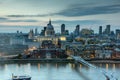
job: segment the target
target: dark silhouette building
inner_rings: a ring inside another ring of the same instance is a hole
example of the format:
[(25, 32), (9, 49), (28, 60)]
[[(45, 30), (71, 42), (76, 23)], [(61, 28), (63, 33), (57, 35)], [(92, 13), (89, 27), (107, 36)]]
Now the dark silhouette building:
[(116, 39), (120, 39), (120, 29), (116, 29)]
[(35, 36), (37, 36), (38, 32), (37, 28), (35, 28)]
[(106, 25), (106, 34), (110, 35), (109, 34), (111, 33), (110, 29), (110, 25)]
[(102, 33), (102, 26), (99, 26), (99, 35), (103, 34)]
[(29, 33), (28, 39), (33, 39), (34, 35), (34, 32), (32, 28)]
[(79, 36), (80, 31), (80, 27), (81, 26), (77, 25), (75, 30), (74, 33), (75, 36)]
[(65, 24), (62, 24), (61, 27), (61, 35), (64, 35), (65, 33)]

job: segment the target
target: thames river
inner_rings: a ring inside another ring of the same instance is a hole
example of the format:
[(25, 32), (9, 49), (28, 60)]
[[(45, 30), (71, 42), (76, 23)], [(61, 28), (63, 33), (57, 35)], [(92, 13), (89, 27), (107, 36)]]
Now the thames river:
[[(28, 75), (32, 77), (32, 80), (106, 80), (104, 75), (101, 73), (100, 69), (98, 70), (90, 68), (81, 64), (76, 65), (73, 63), (11, 63), (7, 64), (3, 63), (1, 64), (0, 65), (0, 80), (10, 80), (12, 76), (12, 72), (15, 75)], [(120, 80), (120, 64), (92, 64), (99, 67), (102, 69), (104, 69), (108, 72), (111, 73)]]

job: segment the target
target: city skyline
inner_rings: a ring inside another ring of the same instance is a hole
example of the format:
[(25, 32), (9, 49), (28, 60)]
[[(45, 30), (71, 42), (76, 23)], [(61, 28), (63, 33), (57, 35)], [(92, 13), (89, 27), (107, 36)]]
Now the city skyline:
[(0, 12), (1, 10), (0, 17), (0, 32), (14, 32), (17, 30), (24, 31), (22, 32), (27, 32), (32, 28), (40, 28), (40, 30), (45, 26), (46, 26), (50, 18), (52, 19), (52, 23), (55, 29), (55, 30), (60, 32), (60, 28), (61, 24), (65, 24), (67, 29), (71, 31), (70, 32), (74, 30), (76, 25), (79, 24), (80, 26), (80, 28), (90, 28), (94, 30), (96, 31), (94, 32), (98, 32), (99, 26), (103, 26), (104, 29), (106, 26), (106, 25), (110, 24), (112, 30), (119, 29), (120, 25), (119, 20), (120, 22), (120, 19), (118, 18), (120, 14), (120, 5), (119, 0), (102, 0), (98, 1), (92, 0), (93, 1), (85, 0), (73, 0), (68, 2), (67, 0), (49, 0), (51, 1), (43, 0), (4, 0), (6, 1), (0, 0)]

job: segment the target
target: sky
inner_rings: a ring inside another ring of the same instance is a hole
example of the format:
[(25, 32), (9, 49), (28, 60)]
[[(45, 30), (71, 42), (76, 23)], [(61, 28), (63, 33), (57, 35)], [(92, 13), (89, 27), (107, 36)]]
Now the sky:
[(110, 24), (111, 26), (111, 30), (120, 29), (120, 0), (0, 0), (0, 32), (15, 32), (18, 30), (24, 32), (29, 32), (30, 29), (33, 29), (38, 28), (39, 32), (43, 29), (44, 26), (46, 26), (50, 18), (52, 21), (52, 23), (56, 31), (56, 32), (60, 32), (60, 27), (63, 22), (66, 26), (66, 30), (67, 28), (70, 32), (74, 31), (76, 25), (79, 24), (81, 29), (86, 28), (95, 30), (95, 32), (98, 32), (99, 26), (103, 26), (103, 29), (105, 29), (106, 25)]

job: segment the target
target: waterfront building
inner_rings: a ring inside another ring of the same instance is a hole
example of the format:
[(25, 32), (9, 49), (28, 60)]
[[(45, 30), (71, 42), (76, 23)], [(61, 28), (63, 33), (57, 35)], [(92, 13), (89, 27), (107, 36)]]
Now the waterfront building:
[(108, 50), (107, 48), (107, 50), (103, 49), (104, 50), (100, 49), (99, 50), (95, 50), (95, 57), (98, 58), (106, 59), (107, 58), (111, 59), (113, 54), (113, 51), (112, 50)]
[(113, 58), (120, 58), (120, 49), (119, 48), (115, 48), (113, 51), (112, 59)]
[(59, 48), (54, 48), (48, 49), (44, 48), (46, 49), (42, 48), (38, 48), (40, 49), (35, 50), (30, 54), (32, 54), (32, 58), (47, 58), (45, 59), (54, 58), (67, 58), (67, 55), (65, 54), (65, 50), (63, 50)]
[(33, 50), (31, 54), (32, 54), (32, 58), (48, 58), (46, 59), (53, 58), (65, 58), (68, 56), (65, 54), (65, 50), (64, 50), (60, 48), (56, 48), (58, 47), (54, 44), (53, 44), (51, 40), (46, 40), (41, 43), (41, 47), (35, 50)]

